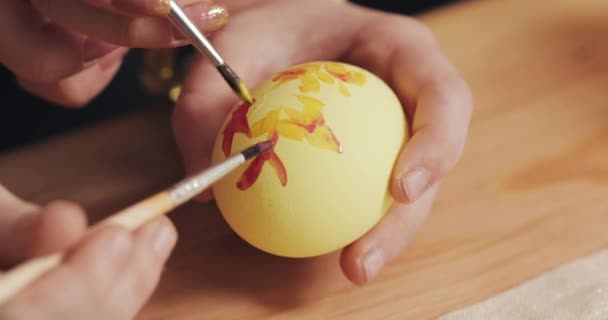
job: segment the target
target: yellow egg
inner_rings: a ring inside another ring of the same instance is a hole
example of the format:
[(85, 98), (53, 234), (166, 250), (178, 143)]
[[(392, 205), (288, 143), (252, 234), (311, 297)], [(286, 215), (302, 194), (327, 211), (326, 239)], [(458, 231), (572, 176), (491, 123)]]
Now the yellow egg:
[(308, 257), (326, 254), (342, 248), (360, 237), (374, 226), (383, 216), (392, 202), (389, 187), (393, 166), (402, 147), (408, 137), (406, 118), (399, 100), (389, 86), (375, 75), (363, 69), (349, 64), (321, 61), (294, 66), (274, 75), (252, 90), (255, 104), (239, 103), (228, 115), (217, 138), (211, 161), (215, 163), (258, 142), (270, 139), (274, 142), (274, 148), (250, 161), (215, 185), (213, 191), (218, 206), (228, 224), (243, 239), (255, 247), (271, 254), (288, 257)]

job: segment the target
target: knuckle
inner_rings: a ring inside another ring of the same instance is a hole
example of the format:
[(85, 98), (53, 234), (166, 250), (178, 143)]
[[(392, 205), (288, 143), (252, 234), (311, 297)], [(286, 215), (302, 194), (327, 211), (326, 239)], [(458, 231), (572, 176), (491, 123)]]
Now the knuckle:
[(431, 137), (430, 141), (435, 141), (427, 152), (425, 157), (423, 155), (423, 163), (425, 163), (427, 168), (433, 175), (435, 179), (440, 179), (446, 176), (458, 163), (463, 153), (465, 139), (462, 137), (455, 137), (448, 139), (436, 132), (433, 137)]
[(407, 34), (408, 38), (415, 39), (415, 41), (405, 41), (418, 46), (422, 44), (429, 45), (435, 45), (437, 44), (434, 32), (429, 26), (420, 20), (413, 18), (405, 18), (401, 16), (394, 16), (386, 19), (385, 28), (387, 32), (395, 33), (402, 39), (404, 31)]
[(440, 176), (444, 176), (448, 174), (457, 164), (462, 155), (464, 143), (463, 139), (457, 139), (443, 148), (443, 156), (437, 160), (437, 170)]
[(462, 77), (455, 71), (451, 77), (450, 82), (452, 83), (453, 91), (457, 97), (459, 97), (462, 102), (461, 105), (462, 108), (465, 108), (465, 111), (469, 111), (473, 110), (473, 93), (469, 85), (466, 80)]
[(414, 33), (418, 36), (426, 39), (430, 41), (434, 41), (435, 37), (434, 33), (430, 27), (428, 25), (417, 19), (409, 18), (411, 19), (407, 19), (407, 24), (412, 33)]

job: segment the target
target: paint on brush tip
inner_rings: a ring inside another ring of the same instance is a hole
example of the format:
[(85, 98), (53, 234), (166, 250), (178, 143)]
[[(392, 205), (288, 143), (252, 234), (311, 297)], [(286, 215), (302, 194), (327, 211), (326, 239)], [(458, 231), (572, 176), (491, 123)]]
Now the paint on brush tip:
[(253, 98), (247, 88), (243, 81), (239, 81), (239, 91), (241, 95), (247, 102), (252, 103), (253, 103)]
[(273, 141), (264, 141), (248, 148), (241, 152), (241, 153), (245, 158), (246, 159), (250, 159), (259, 155), (271, 149), (273, 145)]
[(260, 153), (263, 153), (269, 150), (273, 147), (273, 141), (269, 140), (262, 142), (258, 144), (260, 151)]
[(246, 86), (244, 83), (234, 72), (227, 64), (223, 64), (216, 67), (222, 76), (229, 85), (234, 92), (238, 94), (241, 98), (250, 103), (253, 103), (253, 99)]

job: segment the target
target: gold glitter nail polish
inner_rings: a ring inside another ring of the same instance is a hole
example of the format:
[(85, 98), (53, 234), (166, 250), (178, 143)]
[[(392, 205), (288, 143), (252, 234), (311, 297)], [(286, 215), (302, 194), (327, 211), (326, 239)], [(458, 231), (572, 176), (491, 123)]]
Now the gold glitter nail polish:
[(227, 25), (229, 18), (229, 13), (226, 7), (219, 5), (213, 5), (209, 7), (209, 8), (202, 18), (208, 20), (209, 24), (217, 29), (221, 29)]
[(170, 6), (170, 1), (172, 0), (157, 0), (157, 4), (154, 6), (154, 10), (157, 14), (162, 15), (167, 15), (169, 14), (171, 9)]

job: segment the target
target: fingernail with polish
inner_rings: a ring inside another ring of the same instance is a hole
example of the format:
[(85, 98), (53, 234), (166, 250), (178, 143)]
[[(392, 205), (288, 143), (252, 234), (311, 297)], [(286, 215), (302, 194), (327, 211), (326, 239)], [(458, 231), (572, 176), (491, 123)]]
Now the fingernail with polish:
[(365, 272), (366, 282), (371, 280), (376, 277), (385, 264), (385, 255), (383, 250), (379, 248), (374, 248), (364, 255), (362, 263)]
[(418, 168), (406, 172), (401, 176), (400, 183), (402, 191), (406, 199), (410, 201), (414, 201), (424, 193), (429, 187), (431, 183), (431, 177), (430, 173), (426, 170), (422, 168)]
[(216, 31), (221, 29), (228, 23), (229, 15), (227, 8), (220, 5), (209, 5), (208, 3), (200, 2), (185, 7), (184, 11), (193, 21), (199, 27), (206, 32), (211, 31)]

